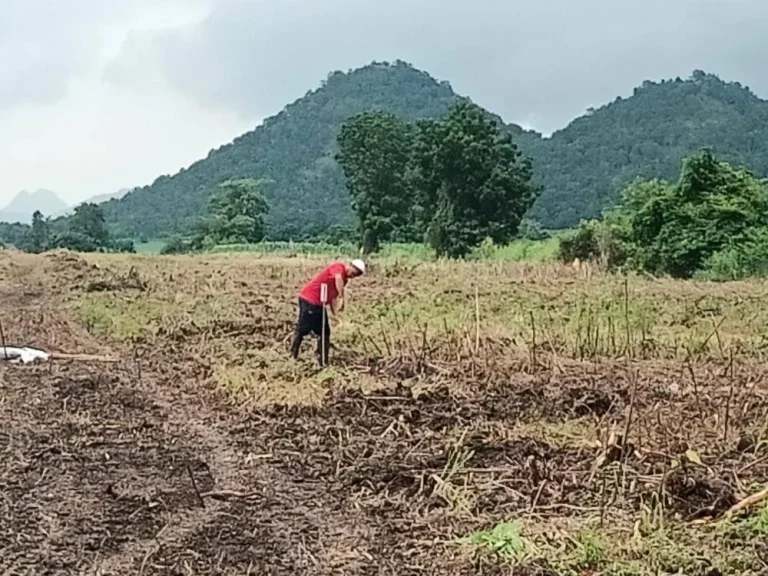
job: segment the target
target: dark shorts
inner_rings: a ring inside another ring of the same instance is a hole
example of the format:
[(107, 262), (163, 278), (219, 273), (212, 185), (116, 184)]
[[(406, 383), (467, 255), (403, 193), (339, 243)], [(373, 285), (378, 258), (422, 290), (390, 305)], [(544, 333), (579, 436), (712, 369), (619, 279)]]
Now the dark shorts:
[[(324, 339), (324, 346), (322, 363), (326, 363), (328, 358), (328, 352), (330, 336), (330, 326), (327, 316), (323, 324), (323, 307), (318, 305), (313, 304), (299, 297), (299, 314), (295, 331), (292, 349), (292, 356), (297, 357), (301, 343), (304, 337), (310, 334), (314, 334), (322, 338), (318, 341), (317, 351), (319, 356), (321, 351)], [(322, 339), (323, 332), (325, 336)]]

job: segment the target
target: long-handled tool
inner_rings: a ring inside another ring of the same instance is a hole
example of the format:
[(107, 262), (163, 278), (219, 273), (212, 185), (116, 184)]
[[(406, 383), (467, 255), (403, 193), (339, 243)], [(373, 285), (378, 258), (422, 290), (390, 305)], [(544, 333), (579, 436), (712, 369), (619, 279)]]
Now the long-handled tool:
[(327, 313), (326, 309), (328, 297), (328, 286), (324, 282), (321, 286), (322, 323), (321, 342), (321, 366), (325, 366), (326, 362), (326, 331)]

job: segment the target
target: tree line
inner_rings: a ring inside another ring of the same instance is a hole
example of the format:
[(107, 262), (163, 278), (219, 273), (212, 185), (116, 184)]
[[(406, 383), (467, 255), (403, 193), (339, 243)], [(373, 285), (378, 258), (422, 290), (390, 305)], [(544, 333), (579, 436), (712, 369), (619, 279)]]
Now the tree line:
[(191, 234), (186, 236), (177, 235), (171, 238), (162, 250), (163, 254), (174, 254), (192, 252), (210, 249), (217, 245), (257, 243), (264, 239), (266, 232), (265, 218), (268, 213), (268, 203), (262, 191), (264, 181), (247, 178), (243, 179), (228, 180), (219, 184), (217, 193), (213, 195), (209, 201), (209, 214), (193, 224)]
[(467, 101), (458, 101), (445, 118), (407, 121), (392, 114), (380, 111), (365, 112), (351, 117), (342, 125), (338, 138), (339, 151), (336, 158), (343, 171), (358, 220), (359, 241), (364, 253), (376, 252), (384, 242), (427, 242), (439, 256), (464, 257), (487, 238), (497, 244), (505, 244), (515, 237), (524, 215), (531, 206), (540, 190), (534, 183), (531, 163), (518, 149), (513, 141), (483, 109)]
[(102, 207), (93, 203), (83, 203), (76, 207), (72, 216), (53, 220), (47, 218), (38, 210), (34, 212), (30, 224), (17, 223), (13, 224), (0, 223), (0, 240), (5, 244), (9, 244), (22, 251), (33, 253), (39, 253), (58, 248), (84, 252), (135, 252), (134, 241), (114, 238), (106, 224)]
[(617, 205), (604, 211), (600, 218), (582, 221), (576, 230), (560, 240), (560, 259), (567, 262), (575, 259), (599, 261), (605, 268), (622, 271), (637, 271), (683, 279), (695, 277), (716, 280), (732, 280), (768, 274), (768, 182), (743, 168), (736, 167), (715, 157), (711, 151), (705, 150), (684, 159), (678, 180), (674, 183), (657, 179), (636, 179), (621, 191), (621, 199)]

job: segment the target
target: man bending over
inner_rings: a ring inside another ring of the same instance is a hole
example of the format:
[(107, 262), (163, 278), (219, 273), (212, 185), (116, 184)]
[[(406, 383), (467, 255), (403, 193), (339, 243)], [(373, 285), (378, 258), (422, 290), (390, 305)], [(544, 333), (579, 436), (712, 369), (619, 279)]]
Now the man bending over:
[(299, 314), (291, 349), (292, 358), (298, 358), (299, 350), (304, 337), (311, 333), (318, 335), (317, 355), (322, 367), (328, 363), (328, 355), (330, 336), (330, 327), (325, 309), (329, 306), (334, 319), (344, 309), (344, 295), (345, 287), (349, 279), (364, 275), (366, 266), (362, 260), (356, 259), (347, 264), (336, 262), (331, 264), (321, 271), (304, 286), (299, 295)]

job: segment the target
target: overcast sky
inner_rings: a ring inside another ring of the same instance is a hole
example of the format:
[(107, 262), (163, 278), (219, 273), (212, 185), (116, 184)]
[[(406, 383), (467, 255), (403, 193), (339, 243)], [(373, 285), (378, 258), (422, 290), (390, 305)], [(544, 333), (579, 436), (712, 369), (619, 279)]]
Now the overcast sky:
[(153, 182), (158, 175), (175, 172), (256, 125), (320, 83), (330, 70), (356, 68), (375, 60), (408, 60), (509, 121), (549, 133), (590, 108), (627, 94), (645, 79), (687, 77), (696, 67), (750, 86), (759, 96), (768, 97), (768, 70), (763, 57), (768, 51), (768, 0), (301, 0), (0, 0), (0, 206), (21, 189), (51, 188), (70, 204), (94, 195)]

